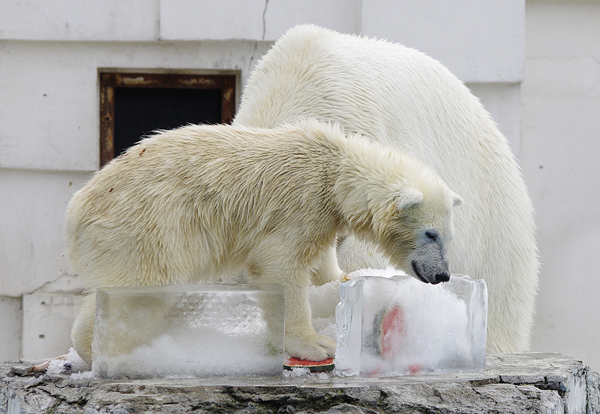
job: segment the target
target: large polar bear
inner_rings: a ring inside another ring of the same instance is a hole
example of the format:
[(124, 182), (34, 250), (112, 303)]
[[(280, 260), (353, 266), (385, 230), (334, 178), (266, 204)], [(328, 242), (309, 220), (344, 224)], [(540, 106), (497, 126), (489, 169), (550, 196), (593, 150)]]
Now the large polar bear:
[[(528, 349), (537, 287), (538, 264), (532, 206), (520, 170), (505, 139), (481, 104), (457, 78), (438, 62), (415, 50), (385, 41), (338, 33), (306, 24), (289, 30), (259, 62), (249, 79), (234, 124), (270, 128), (308, 116), (339, 123), (346, 131), (363, 134), (416, 156), (436, 170), (449, 186), (463, 197), (466, 203), (455, 214), (456, 238), (448, 252), (453, 272), (485, 279), (489, 288), (488, 352), (518, 352)], [(340, 246), (338, 253), (341, 268), (348, 272), (359, 268), (385, 266), (386, 262), (377, 256), (375, 248), (348, 238)]]
[[(158, 134), (142, 141), (103, 168), (70, 202), (67, 213), (67, 244), (73, 265), (89, 288), (192, 283), (245, 269), (251, 282), (277, 282), (283, 286), (286, 307), (285, 324), (285, 346), (289, 355), (319, 361), (335, 354), (335, 340), (316, 334), (311, 324), (307, 287), (309, 283), (322, 284), (340, 279), (342, 272), (338, 266), (335, 253), (336, 235), (348, 231), (363, 239), (377, 243), (395, 265), (430, 283), (446, 282), (450, 276), (445, 256), (446, 246), (453, 234), (452, 208), (461, 201), (433, 171), (412, 157), (357, 136), (346, 137), (338, 127), (308, 120), (271, 130), (240, 126), (190, 126)], [(75, 349), (84, 360), (90, 363), (94, 313), (94, 295), (90, 295), (75, 323), (72, 335)]]

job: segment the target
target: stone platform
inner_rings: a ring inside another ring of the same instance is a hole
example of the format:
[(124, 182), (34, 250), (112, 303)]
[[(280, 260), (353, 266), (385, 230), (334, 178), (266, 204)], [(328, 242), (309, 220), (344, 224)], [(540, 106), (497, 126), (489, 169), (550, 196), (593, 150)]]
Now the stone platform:
[(0, 364), (0, 413), (118, 413), (184, 413), (188, 412), (251, 413), (511, 413), (600, 413), (600, 376), (578, 361), (558, 354), (527, 353), (487, 355), (487, 369), (481, 374), (466, 373), (430, 376), (413, 376), (390, 378), (348, 378), (326, 373), (292, 376), (195, 379), (187, 378), (131, 380), (76, 379), (68, 375), (29, 375), (28, 368), (33, 364), (4, 362)]

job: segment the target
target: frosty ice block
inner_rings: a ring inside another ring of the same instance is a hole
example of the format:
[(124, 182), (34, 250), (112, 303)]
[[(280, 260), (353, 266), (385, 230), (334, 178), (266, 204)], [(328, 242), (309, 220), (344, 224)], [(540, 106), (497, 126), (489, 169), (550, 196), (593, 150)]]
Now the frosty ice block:
[(487, 289), (484, 280), (475, 281), (465, 276), (460, 277), (452, 276), (449, 282), (436, 285), (425, 284), (409, 276), (396, 276), (389, 278), (374, 276), (354, 279), (340, 284), (340, 301), (336, 309), (338, 336), (336, 356), (336, 368), (346, 375), (377, 376), (390, 376), (423, 373), (443, 373), (467, 371), (482, 371), (485, 367), (487, 311)]
[(156, 287), (114, 288), (97, 290), (93, 346), (93, 370), (97, 376), (108, 378), (133, 377), (198, 376), (265, 374), (282, 373), (284, 341), (284, 299), (282, 289), (275, 284), (247, 285), (217, 285), (208, 284)]

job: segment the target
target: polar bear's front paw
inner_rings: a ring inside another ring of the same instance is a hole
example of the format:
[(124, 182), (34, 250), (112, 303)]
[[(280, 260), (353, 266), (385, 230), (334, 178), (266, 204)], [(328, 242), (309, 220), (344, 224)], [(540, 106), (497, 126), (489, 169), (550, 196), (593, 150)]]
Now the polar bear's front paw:
[(285, 337), (286, 345), (286, 351), (291, 357), (295, 357), (301, 359), (313, 361), (321, 361), (335, 356), (336, 345), (336, 341), (329, 337), (321, 335), (314, 334), (306, 336), (290, 334)]

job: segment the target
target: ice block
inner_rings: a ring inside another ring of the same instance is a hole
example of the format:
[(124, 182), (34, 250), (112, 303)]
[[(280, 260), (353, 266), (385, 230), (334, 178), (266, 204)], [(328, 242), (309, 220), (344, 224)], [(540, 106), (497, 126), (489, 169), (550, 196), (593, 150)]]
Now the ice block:
[(282, 373), (284, 353), (284, 299), (281, 287), (274, 284), (246, 285), (234, 285), (200, 284), (155, 287), (116, 288), (98, 289), (96, 296), (96, 312), (92, 350), (93, 356), (92, 369), (97, 376), (107, 378), (141, 378), (175, 376), (268, 375)]
[(390, 278), (375, 276), (357, 278), (340, 284), (340, 301), (336, 308), (336, 319), (338, 331), (336, 358), (336, 369), (343, 374), (366, 376), (394, 376), (414, 374), (464, 372), (479, 372), (485, 369), (487, 317), (487, 288), (484, 280), (473, 280), (466, 276), (452, 276), (449, 282), (433, 285), (423, 283), (409, 276), (395, 276)]

